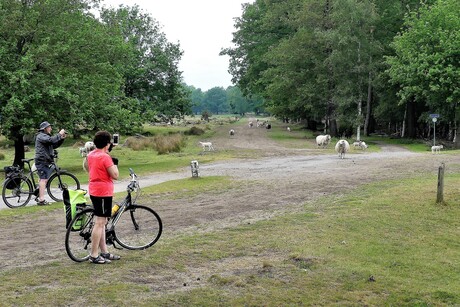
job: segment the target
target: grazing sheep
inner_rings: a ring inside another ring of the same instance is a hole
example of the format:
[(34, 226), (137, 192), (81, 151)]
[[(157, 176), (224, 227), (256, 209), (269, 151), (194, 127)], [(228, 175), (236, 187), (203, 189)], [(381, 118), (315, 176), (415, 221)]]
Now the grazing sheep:
[(438, 146), (433, 146), (432, 145), (431, 150), (433, 154), (438, 153), (440, 153), (441, 149), (443, 149), (443, 145), (436, 145)]
[(230, 136), (234, 136), (235, 134), (235, 133), (234, 129), (230, 129), (229, 134)]
[(248, 125), (249, 125), (249, 128), (252, 128), (253, 127), (253, 123), (251, 120)]
[(349, 151), (350, 147), (349, 143), (345, 140), (342, 139), (338, 141), (335, 146), (335, 149), (341, 159), (344, 159), (345, 155), (345, 153)]
[(291, 131), (290, 127), (287, 127), (287, 131), (290, 132)]
[(212, 151), (210, 150), (214, 151), (214, 148), (211, 142), (201, 142), (200, 140), (199, 144), (200, 143), (203, 149), (203, 151), (207, 151), (205, 150), (208, 149), (208, 151)]
[(326, 147), (329, 143), (331, 139), (331, 136), (329, 135), (318, 135), (316, 138), (316, 142), (317, 146), (321, 146), (322, 148)]
[(357, 146), (358, 148), (364, 150), (368, 148), (368, 145), (363, 141), (357, 141), (353, 143), (353, 145), (356, 149)]

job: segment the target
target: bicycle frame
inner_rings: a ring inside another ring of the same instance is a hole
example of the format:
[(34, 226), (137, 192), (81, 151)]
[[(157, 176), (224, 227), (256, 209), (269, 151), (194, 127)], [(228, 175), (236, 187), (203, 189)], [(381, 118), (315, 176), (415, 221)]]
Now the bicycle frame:
[(34, 173), (38, 172), (36, 171), (38, 170), (33, 171), (31, 166), (30, 165), (30, 161), (34, 160), (32, 159), (23, 159), (22, 161), (26, 163), (28, 165), (29, 169), (29, 170), (26, 175), (26, 176), (31, 182), (33, 186), (34, 191), (37, 187), (38, 186), (35, 180)]
[[(132, 197), (131, 193), (135, 190), (138, 189), (138, 191), (140, 191), (139, 186), (135, 177), (136, 176), (132, 170), (133, 169), (130, 169), (132, 178), (130, 183), (127, 188), (127, 194), (126, 196), (120, 204), (120, 207), (114, 216), (109, 219), (107, 226), (111, 226), (106, 228), (106, 233), (109, 234), (112, 232), (121, 216), (122, 213), (126, 211), (132, 204)], [(139, 196), (137, 194), (136, 198)], [(135, 222), (133, 219), (133, 223)]]
[[(118, 249), (142, 250), (148, 248), (157, 242), (161, 235), (163, 226), (161, 219), (155, 211), (147, 206), (135, 204), (137, 199), (141, 193), (141, 189), (137, 180), (137, 176), (132, 169), (130, 169), (131, 181), (127, 187), (127, 193), (122, 201), (119, 202), (119, 209), (112, 217), (108, 218), (105, 226), (106, 244)], [(91, 204), (89, 209), (82, 208), (82, 212), (76, 214), (69, 225), (67, 226), (65, 243), (66, 251), (70, 258), (77, 262), (81, 262), (85, 261), (89, 258), (88, 251), (91, 244), (92, 231), (95, 224), (94, 206)]]
[[(35, 180), (35, 178), (34, 173), (38, 176), (38, 172), (36, 168), (34, 171), (29, 163), (35, 159), (23, 159), (22, 161), (26, 163), (28, 166), (29, 170), (26, 174), (25, 172), (27, 178), (29, 178), (33, 186), (34, 191), (38, 186), (38, 181)], [(61, 175), (60, 177), (61, 172), (65, 172), (66, 170), (60, 168), (54, 160), (49, 166), (49, 167), (53, 169), (52, 173), (50, 174), (50, 178), (55, 172), (58, 176), (59, 184), (62, 185)], [(57, 155), (56, 154), (55, 159), (57, 159)]]

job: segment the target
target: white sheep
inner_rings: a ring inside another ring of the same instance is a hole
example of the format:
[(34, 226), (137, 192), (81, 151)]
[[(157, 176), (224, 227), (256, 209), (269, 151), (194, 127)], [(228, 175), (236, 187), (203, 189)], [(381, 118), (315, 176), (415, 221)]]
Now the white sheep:
[(290, 132), (291, 131), (290, 127), (287, 127), (287, 131)]
[(349, 151), (350, 150), (350, 146), (348, 142), (345, 140), (342, 139), (338, 141), (335, 146), (335, 149), (341, 159), (344, 159), (345, 155), (345, 153)]
[(433, 154), (438, 153), (440, 153), (441, 149), (443, 149), (443, 145), (436, 145), (438, 146), (433, 146), (432, 145), (431, 150)]
[(249, 128), (252, 128), (253, 127), (253, 123), (251, 120), (248, 124)]
[(79, 149), (80, 153), (80, 154), (82, 157), (86, 157), (92, 150), (96, 149), (96, 147), (92, 141), (87, 141), (84, 146)]
[(331, 136), (329, 135), (318, 135), (316, 138), (316, 142), (317, 146), (321, 146), (322, 148), (326, 147), (329, 143), (331, 139)]
[(212, 151), (210, 150), (214, 151), (214, 148), (211, 142), (201, 142), (200, 140), (199, 144), (200, 143), (203, 149), (203, 151), (207, 151), (205, 150), (208, 149), (208, 151)]
[(234, 129), (230, 129), (229, 134), (230, 136), (234, 136), (235, 134), (235, 130)]
[(353, 145), (356, 149), (357, 146), (358, 148), (364, 150), (368, 148), (368, 145), (363, 141), (357, 141), (353, 143)]

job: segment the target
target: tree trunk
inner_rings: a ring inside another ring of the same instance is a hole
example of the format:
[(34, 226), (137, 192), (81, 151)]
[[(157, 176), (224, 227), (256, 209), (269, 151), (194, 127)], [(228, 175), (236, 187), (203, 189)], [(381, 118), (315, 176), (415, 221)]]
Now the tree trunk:
[(22, 168), (24, 168), (24, 162), (21, 160), (25, 158), (24, 142), (23, 135), (21, 135), (17, 134), (14, 139), (14, 143), (15, 153), (14, 158), (13, 165), (18, 165)]
[(372, 109), (371, 110), (372, 92), (372, 84), (371, 80), (372, 78), (371, 73), (369, 70), (368, 79), (368, 89), (366, 107), (366, 114), (364, 126), (364, 134), (367, 136), (369, 136), (370, 132), (369, 130), (370, 120)]
[(405, 110), (403, 119), (401, 133), (401, 137), (404, 138), (405, 136), (406, 119), (407, 111), (407, 107), (406, 110)]
[(413, 99), (407, 102), (407, 137), (413, 139), (417, 138), (416, 137), (416, 127), (417, 123), (416, 112), (416, 104), (414, 100)]
[(330, 135), (332, 136), (339, 137), (338, 132), (336, 119), (334, 118), (329, 120), (329, 125)]

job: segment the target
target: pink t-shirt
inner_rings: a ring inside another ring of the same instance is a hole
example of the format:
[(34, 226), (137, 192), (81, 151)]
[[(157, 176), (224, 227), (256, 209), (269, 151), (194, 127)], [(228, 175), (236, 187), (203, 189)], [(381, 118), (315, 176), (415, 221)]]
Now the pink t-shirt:
[(114, 165), (111, 157), (105, 152), (99, 149), (97, 149), (90, 152), (87, 157), (88, 162), (89, 174), (89, 194), (93, 196), (104, 197), (109, 196), (113, 196), (114, 186), (113, 181), (107, 169)]

